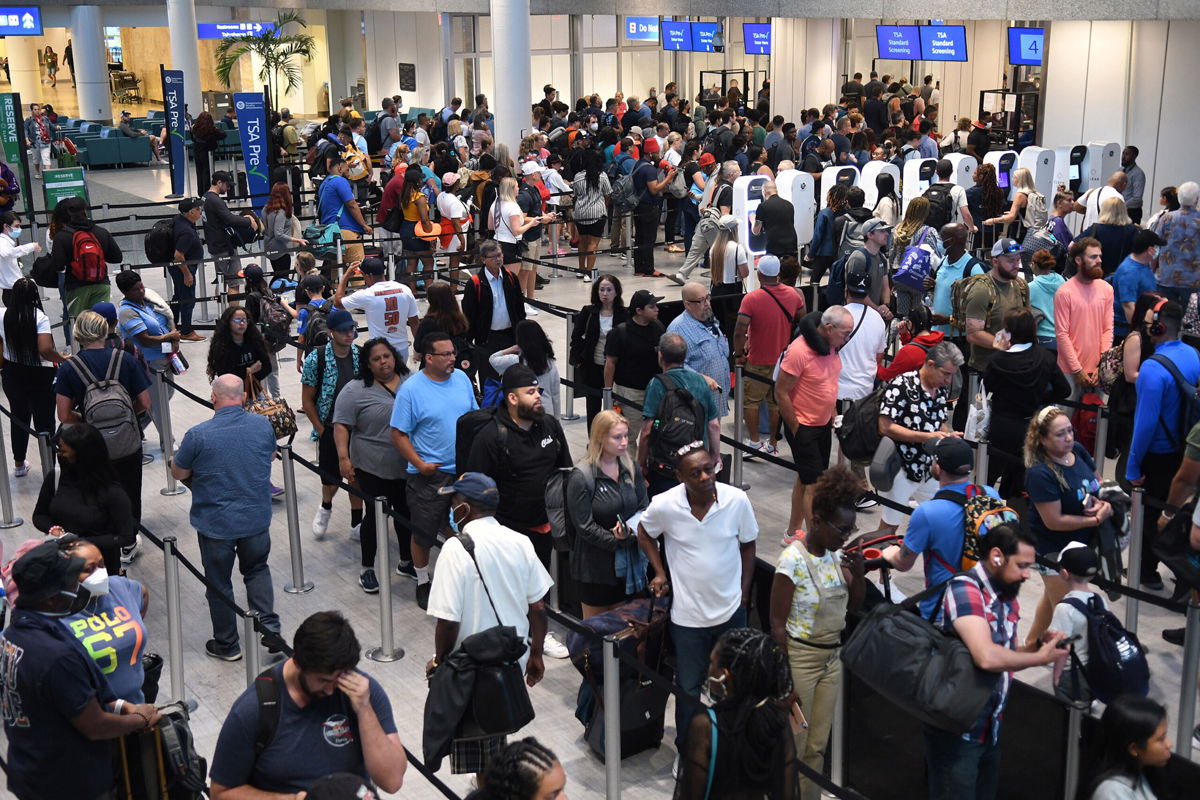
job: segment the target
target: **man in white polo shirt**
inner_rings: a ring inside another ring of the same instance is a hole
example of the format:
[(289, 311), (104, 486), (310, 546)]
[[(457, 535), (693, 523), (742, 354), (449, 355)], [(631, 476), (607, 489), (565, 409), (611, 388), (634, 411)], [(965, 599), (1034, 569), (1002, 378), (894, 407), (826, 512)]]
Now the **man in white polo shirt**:
[[(411, 290), (400, 283), (386, 279), (385, 263), (379, 257), (368, 257), (343, 272), (333, 299), (334, 306), (350, 311), (361, 310), (366, 314), (369, 338), (384, 337), (391, 343), (406, 361), (409, 355), (411, 340), (415, 335), (419, 320), (416, 302)], [(346, 296), (347, 282), (352, 276), (361, 274), (367, 287)]]
[[(677, 474), (680, 484), (654, 497), (642, 515), (638, 530), (639, 543), (655, 575), (649, 586), (656, 597), (673, 594), (670, 629), (676, 653), (678, 685), (697, 702), (676, 702), (676, 749), (681, 753), (688, 721), (700, 708), (698, 701), (700, 689), (707, 674), (710, 651), (724, 630), (745, 626), (758, 527), (750, 501), (743, 490), (717, 482), (712, 457), (704, 443), (699, 441), (681, 447), (677, 455)], [(670, 584), (655, 540), (662, 536), (671, 570)]]

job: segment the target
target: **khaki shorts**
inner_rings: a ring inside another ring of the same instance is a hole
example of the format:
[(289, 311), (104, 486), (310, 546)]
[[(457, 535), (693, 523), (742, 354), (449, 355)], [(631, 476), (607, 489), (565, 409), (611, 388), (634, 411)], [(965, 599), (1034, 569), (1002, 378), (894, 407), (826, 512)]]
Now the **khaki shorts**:
[[(524, 258), (531, 259), (535, 261), (540, 259), (542, 254), (542, 241), (539, 237), (538, 241), (526, 241), (526, 251), (523, 255)], [(539, 265), (528, 261), (520, 261), (520, 272), (536, 270)]]
[[(747, 375), (754, 375), (766, 379), (765, 381), (750, 377), (746, 378), (743, 390), (744, 394), (744, 408), (748, 410), (758, 408), (762, 401), (766, 400), (770, 412), (775, 413), (779, 410), (776, 402), (773, 383), (765, 382), (771, 380), (774, 369), (774, 365), (763, 366), (759, 365), (745, 364), (743, 372)], [(757, 421), (757, 413), (753, 418)], [(748, 414), (745, 419), (751, 419)]]
[(363, 259), (365, 254), (363, 245), (355, 242), (361, 239), (362, 234), (345, 229), (341, 229), (341, 236), (343, 240), (343, 263), (348, 265)]

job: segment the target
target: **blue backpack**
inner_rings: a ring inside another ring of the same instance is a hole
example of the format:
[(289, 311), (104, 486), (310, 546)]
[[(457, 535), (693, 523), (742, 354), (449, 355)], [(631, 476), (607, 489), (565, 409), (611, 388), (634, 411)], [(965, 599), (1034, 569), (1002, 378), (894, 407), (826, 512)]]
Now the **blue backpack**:
[(866, 252), (864, 248), (856, 248), (845, 255), (838, 258), (832, 265), (829, 271), (828, 281), (826, 289), (826, 299), (827, 305), (840, 305), (845, 303), (846, 283), (846, 265), (851, 254), (860, 250)]
[[(1093, 695), (1105, 703), (1122, 694), (1148, 695), (1149, 671), (1144, 649), (1135, 634), (1126, 630), (1114, 614), (1102, 606), (1097, 595), (1093, 594), (1086, 602), (1076, 598), (1068, 598), (1063, 601), (1082, 613), (1087, 620), (1088, 658), (1085, 673)], [(1072, 648), (1072, 657), (1077, 669), (1082, 667)]]

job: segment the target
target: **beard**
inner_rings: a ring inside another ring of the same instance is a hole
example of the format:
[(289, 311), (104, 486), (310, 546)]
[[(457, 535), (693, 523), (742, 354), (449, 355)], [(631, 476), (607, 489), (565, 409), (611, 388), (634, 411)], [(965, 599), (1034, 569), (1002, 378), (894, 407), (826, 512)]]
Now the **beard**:
[(1012, 601), (1018, 597), (1021, 586), (1025, 583), (1023, 579), (1012, 582), (1001, 581), (998, 577), (992, 576), (992, 583), (998, 595), (1005, 601)]
[(529, 421), (541, 421), (545, 415), (545, 411), (544, 406), (519, 406), (517, 410), (519, 418)]
[(1091, 280), (1098, 280), (1104, 278), (1104, 270), (1102, 265), (1098, 265), (1093, 267), (1088, 267), (1083, 270), (1084, 276)]

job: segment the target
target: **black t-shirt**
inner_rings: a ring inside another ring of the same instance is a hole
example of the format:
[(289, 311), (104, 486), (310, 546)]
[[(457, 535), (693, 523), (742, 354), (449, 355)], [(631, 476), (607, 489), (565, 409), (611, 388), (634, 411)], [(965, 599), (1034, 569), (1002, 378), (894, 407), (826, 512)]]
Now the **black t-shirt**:
[(348, 353), (345, 357), (335, 357), (336, 366), (338, 374), (334, 392), (335, 396), (340, 393), (344, 386), (356, 377), (354, 373), (352, 353)]
[(204, 255), (203, 245), (197, 228), (181, 214), (175, 217), (173, 224), (173, 236), (175, 249), (183, 254), (186, 260), (190, 261), (203, 259)]
[(869, 99), (863, 105), (863, 113), (864, 119), (868, 127), (878, 135), (883, 133), (888, 126), (887, 119), (887, 107), (886, 103), (879, 99)]
[(843, 156), (847, 155), (850, 150), (850, 139), (841, 133), (835, 133), (830, 136), (835, 146), (835, 163), (840, 164), (844, 162)]
[[(527, 183), (520, 187), (516, 197), (517, 204), (527, 216), (540, 216), (544, 213), (540, 193)], [(524, 232), (522, 239), (527, 242), (537, 242), (541, 237), (545, 225), (538, 224)]]
[(722, 207), (732, 209), (733, 202), (732, 185), (727, 183), (723, 183), (714, 191), (712, 206), (718, 208)]
[(974, 146), (977, 157), (982, 158), (990, 150), (990, 142), (987, 131), (982, 129), (973, 127), (968, 137), (967, 144)]
[(650, 162), (640, 161), (634, 168), (632, 174), (634, 190), (639, 199), (638, 206), (657, 207), (661, 206), (662, 195), (652, 193), (648, 187), (649, 182), (658, 181), (658, 171)]
[(781, 196), (777, 194), (763, 201), (757, 208), (757, 219), (761, 224), (767, 240), (766, 248), (767, 252), (781, 257), (790, 255), (795, 256), (799, 250), (794, 223), (794, 206)]
[(651, 378), (659, 372), (658, 357), (655, 349), (665, 330), (664, 326), (656, 320), (644, 326), (630, 320), (615, 327), (606, 338), (605, 355), (617, 358), (614, 376), (614, 384), (636, 389), (645, 389)]
[(827, 167), (833, 164), (826, 161), (818, 154), (814, 152), (805, 157), (801, 170), (810, 173), (821, 173)]

